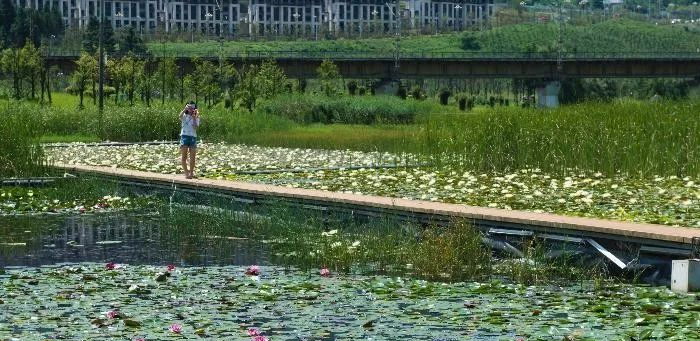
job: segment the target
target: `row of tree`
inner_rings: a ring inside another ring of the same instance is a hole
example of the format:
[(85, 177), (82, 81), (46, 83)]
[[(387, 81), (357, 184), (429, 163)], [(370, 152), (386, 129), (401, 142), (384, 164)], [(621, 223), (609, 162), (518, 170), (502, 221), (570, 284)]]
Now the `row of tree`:
[[(259, 99), (267, 99), (286, 92), (305, 91), (305, 80), (291, 81), (276, 62), (271, 60), (258, 64), (248, 64), (237, 68), (224, 60), (214, 61), (199, 59), (193, 59), (194, 68), (191, 73), (185, 75), (174, 58), (161, 58), (157, 60), (140, 58), (129, 52), (126, 56), (108, 59), (106, 65), (106, 81), (109, 86), (106, 91), (107, 96), (112, 96), (116, 105), (122, 99), (127, 100), (132, 106), (137, 96), (149, 106), (156, 95), (164, 104), (166, 98), (185, 100), (185, 96), (193, 96), (195, 100), (209, 106), (223, 101), (226, 107), (239, 106), (252, 111)], [(76, 70), (71, 76), (71, 84), (68, 91), (79, 95), (79, 107), (82, 107), (86, 92), (96, 103), (97, 86), (99, 79), (98, 60), (92, 54), (84, 53), (76, 63)], [(328, 95), (339, 94), (343, 91), (337, 66), (329, 61), (324, 61), (318, 69), (321, 91)]]
[[(110, 54), (118, 54), (123, 56), (129, 53), (141, 56), (149, 53), (143, 41), (133, 26), (126, 26), (122, 28), (120, 34), (116, 35), (110, 23), (106, 20), (102, 25), (103, 27), (102, 32), (103, 44), (105, 53)], [(90, 17), (88, 24), (83, 33), (82, 49), (89, 54), (94, 54), (98, 52), (100, 32), (100, 22), (96, 17)]]
[(8, 48), (2, 51), (0, 55), (0, 69), (2, 73), (12, 78), (12, 96), (17, 99), (22, 98), (36, 98), (37, 88), (40, 89), (42, 103), (46, 95), (51, 102), (50, 83), (49, 77), (51, 73), (45, 62), (41, 52), (31, 41), (27, 41), (23, 48)]

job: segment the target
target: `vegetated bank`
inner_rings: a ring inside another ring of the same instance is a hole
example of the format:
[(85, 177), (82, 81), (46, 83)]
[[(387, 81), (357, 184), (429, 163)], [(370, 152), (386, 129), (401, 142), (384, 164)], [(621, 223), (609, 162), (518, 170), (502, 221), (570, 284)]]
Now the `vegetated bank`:
[[(323, 108), (338, 108), (342, 100), (317, 97), (294, 102), (293, 97), (283, 97), (262, 105), (252, 113), (215, 107), (204, 111), (205, 120), (199, 133), (205, 140), (289, 147), (371, 150), (417, 154), (429, 163), (457, 165), (466, 169), (503, 171), (527, 168), (539, 168), (546, 172), (563, 173), (570, 169), (598, 171), (611, 175), (621, 172), (634, 176), (668, 175), (697, 176), (700, 172), (700, 101), (654, 102), (621, 101), (610, 103), (588, 103), (566, 106), (552, 110), (536, 110), (511, 107), (498, 107), (477, 113), (443, 114), (438, 111), (440, 107), (377, 96), (365, 102), (392, 110), (386, 117), (401, 117), (407, 112), (415, 116), (415, 124), (383, 124), (379, 116), (366, 121), (369, 114), (381, 112), (368, 105), (367, 110), (345, 111), (353, 114), (344, 118), (339, 122), (374, 124), (305, 124), (318, 113), (328, 114)], [(46, 107), (30, 104), (18, 104), (15, 110), (19, 117), (41, 117), (41, 135), (58, 135), (93, 136), (98, 139), (122, 141), (174, 140), (180, 128), (175, 115), (182, 109), (178, 104), (147, 108), (139, 105), (132, 107), (108, 107), (101, 117), (96, 109), (75, 110), (56, 106)], [(298, 106), (307, 108), (299, 111), (283, 109), (285, 101), (292, 108)], [(331, 112), (331, 119), (341, 114)], [(388, 122), (398, 123), (404, 119)]]
[[(681, 52), (694, 52), (700, 44), (700, 35), (682, 27), (670, 25), (656, 25), (649, 22), (624, 19), (617, 19), (591, 24), (566, 24), (563, 29), (563, 50), (568, 53), (619, 53), (652, 52), (664, 53)], [(512, 53), (544, 53), (557, 51), (559, 25), (553, 21), (544, 23), (525, 23), (503, 26), (481, 31), (472, 31), (434, 35), (403, 36), (399, 47), (403, 53), (461, 53), (467, 51), (474, 51)], [(382, 37), (378, 38), (322, 40), (297, 39), (269, 41), (228, 41), (223, 44), (223, 53), (228, 54), (244, 53), (289, 52), (340, 52), (390, 54), (395, 51), (395, 37)], [(146, 44), (153, 55), (185, 55), (189, 54), (217, 56), (221, 51), (219, 42), (214, 41), (206, 42), (153, 42)]]

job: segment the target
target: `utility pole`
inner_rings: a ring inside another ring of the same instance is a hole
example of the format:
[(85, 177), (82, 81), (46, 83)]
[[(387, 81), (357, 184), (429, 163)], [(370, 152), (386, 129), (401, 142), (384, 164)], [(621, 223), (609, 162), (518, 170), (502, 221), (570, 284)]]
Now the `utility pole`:
[(563, 1), (559, 1), (558, 15), (559, 17), (558, 39), (557, 56), (557, 73), (559, 77), (563, 69), (563, 26), (564, 22), (563, 17)]
[(388, 3), (385, 5), (394, 13), (392, 13), (396, 19), (397, 25), (397, 29), (395, 35), (395, 51), (394, 55), (395, 63), (395, 70), (398, 71), (400, 64), (400, 49), (401, 27), (401, 19), (399, 7), (399, 3), (395, 0), (393, 2), (393, 7)]
[(104, 31), (104, 0), (100, 0), (100, 17), (99, 38), (98, 42), (99, 42), (99, 102), (98, 106), (100, 115), (100, 134), (101, 132), (102, 124), (102, 120), (104, 105), (104, 67), (105, 69), (104, 60), (104, 41), (103, 37)]

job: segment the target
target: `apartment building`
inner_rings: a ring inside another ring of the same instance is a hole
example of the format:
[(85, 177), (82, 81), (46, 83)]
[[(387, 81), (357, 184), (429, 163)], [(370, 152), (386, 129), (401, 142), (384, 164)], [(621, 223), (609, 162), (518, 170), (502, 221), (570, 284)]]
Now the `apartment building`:
[(100, 2), (104, 3), (106, 19), (116, 28), (130, 25), (143, 32), (153, 32), (160, 29), (170, 32), (201, 32), (205, 34), (295, 35), (316, 36), (322, 31), (338, 34), (357, 35), (392, 32), (402, 29), (445, 30), (460, 30), (486, 22), (494, 13), (494, 0), (451, 0), (447, 1), (431, 0), (356, 0), (352, 1), (336, 0), (102, 0), (15, 0), (17, 5), (36, 8), (57, 8), (62, 15), (66, 25), (81, 27), (87, 25), (89, 18), (100, 14)]

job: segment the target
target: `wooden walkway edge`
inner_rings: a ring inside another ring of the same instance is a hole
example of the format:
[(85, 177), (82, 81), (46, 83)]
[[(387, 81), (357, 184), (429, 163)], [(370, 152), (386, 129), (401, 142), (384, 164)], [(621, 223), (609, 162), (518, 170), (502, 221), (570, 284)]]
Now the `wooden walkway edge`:
[(68, 172), (90, 173), (101, 175), (132, 179), (140, 181), (165, 183), (202, 189), (213, 189), (254, 195), (358, 206), (377, 208), (410, 213), (456, 217), (499, 223), (533, 226), (553, 232), (563, 231), (599, 234), (689, 245), (693, 244), (693, 238), (700, 238), (700, 228), (673, 227), (664, 225), (639, 223), (539, 213), (472, 206), (377, 196), (351, 194), (318, 190), (291, 188), (279, 186), (223, 180), (205, 179), (185, 179), (183, 175), (162, 174), (116, 168), (91, 166), (58, 164), (53, 166)]

